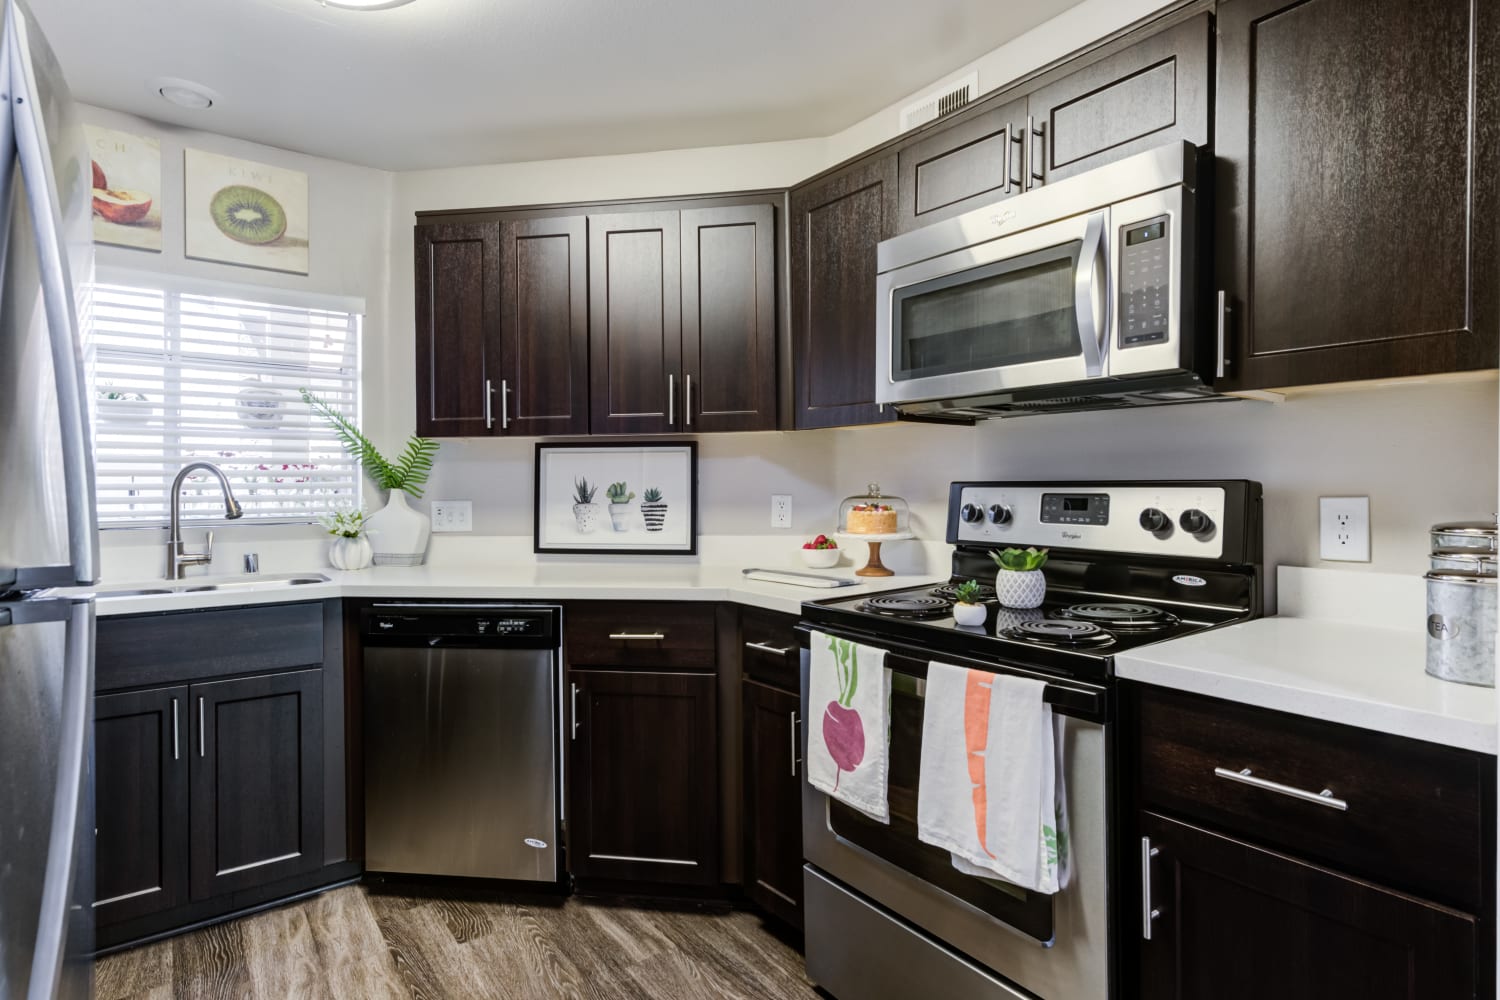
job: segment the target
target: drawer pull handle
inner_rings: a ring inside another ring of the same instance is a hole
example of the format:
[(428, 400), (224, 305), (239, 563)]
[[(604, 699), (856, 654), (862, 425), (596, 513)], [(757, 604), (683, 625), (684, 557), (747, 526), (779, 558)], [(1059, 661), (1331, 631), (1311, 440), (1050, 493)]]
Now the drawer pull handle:
[(1217, 777), (1249, 785), (1279, 794), (1342, 811), (1348, 811), (1348, 802), (1334, 796), (1331, 790), (1326, 788), (1319, 792), (1313, 792), (1254, 776), (1251, 769), (1247, 768), (1235, 771), (1216, 766), (1214, 773)]
[(641, 633), (635, 633), (621, 632), (619, 633), (610, 633), (608, 637), (612, 640), (637, 641), (660, 641), (666, 638), (665, 634), (661, 632)]
[(778, 647), (759, 642), (745, 642), (744, 644), (747, 649), (784, 657), (797, 647)]
[(1153, 905), (1151, 862), (1161, 851), (1153, 846), (1149, 837), (1143, 837), (1141, 854), (1142, 904), (1142, 939), (1148, 941), (1152, 940), (1153, 922), (1161, 916), (1161, 911)]

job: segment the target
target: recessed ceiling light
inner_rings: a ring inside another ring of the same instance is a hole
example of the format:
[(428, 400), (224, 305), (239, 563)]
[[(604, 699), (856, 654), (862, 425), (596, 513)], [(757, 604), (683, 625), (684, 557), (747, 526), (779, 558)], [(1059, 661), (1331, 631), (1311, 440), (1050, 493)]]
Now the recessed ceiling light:
[(315, 0), (322, 5), (344, 9), (367, 11), (388, 9), (404, 5), (413, 1), (411, 0)]
[(148, 82), (147, 89), (174, 105), (191, 110), (205, 110), (210, 108), (217, 102), (219, 95), (214, 91), (195, 82), (179, 78), (161, 77)]

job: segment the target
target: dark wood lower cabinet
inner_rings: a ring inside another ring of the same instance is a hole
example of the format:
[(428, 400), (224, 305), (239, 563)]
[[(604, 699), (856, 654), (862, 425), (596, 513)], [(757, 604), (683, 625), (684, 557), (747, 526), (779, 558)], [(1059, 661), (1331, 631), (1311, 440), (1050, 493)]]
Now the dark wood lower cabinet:
[(801, 761), (798, 712), (801, 706), (798, 695), (747, 679), (742, 685), (743, 705), (745, 825), (745, 890), (750, 899), (775, 916), (797, 928), (802, 928)]
[(717, 681), (715, 675), (626, 670), (574, 670), (568, 674), (571, 704), (568, 786), (568, 866), (579, 879), (625, 880), (701, 886), (715, 885), (719, 878), (719, 820), (716, 699)]
[[(1475, 996), (1476, 922), (1472, 916), (1152, 813), (1144, 813), (1141, 830), (1157, 854), (1149, 859), (1150, 904), (1159, 914), (1151, 923), (1151, 939), (1142, 942), (1140, 997), (1147, 1000), (1471, 1000)], [(1143, 934), (1137, 921), (1127, 921), (1125, 934)]]
[(96, 798), (94, 915), (97, 923), (108, 924), (166, 910), (187, 902), (188, 794), (188, 741), (192, 728), (188, 723), (188, 687), (180, 686), (97, 696), (95, 700), (94, 757)]

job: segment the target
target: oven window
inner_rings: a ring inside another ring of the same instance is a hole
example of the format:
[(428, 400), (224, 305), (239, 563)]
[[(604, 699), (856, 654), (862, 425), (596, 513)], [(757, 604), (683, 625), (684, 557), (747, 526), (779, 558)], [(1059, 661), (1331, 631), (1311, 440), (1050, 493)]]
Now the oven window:
[(1074, 292), (1074, 278), (1081, 241), (895, 289), (892, 378), (903, 380), (988, 369), (1075, 356), (1081, 353)]
[(921, 842), (917, 836), (917, 809), (925, 679), (911, 675), (918, 671), (925, 675), (925, 665), (887, 656), (886, 666), (893, 666), (892, 683), (888, 781), (889, 825), (881, 824), (834, 800), (829, 800), (830, 827), (840, 837), (917, 876), (1040, 941), (1050, 941), (1053, 935), (1053, 898), (995, 879), (981, 879), (955, 870), (949, 851)]

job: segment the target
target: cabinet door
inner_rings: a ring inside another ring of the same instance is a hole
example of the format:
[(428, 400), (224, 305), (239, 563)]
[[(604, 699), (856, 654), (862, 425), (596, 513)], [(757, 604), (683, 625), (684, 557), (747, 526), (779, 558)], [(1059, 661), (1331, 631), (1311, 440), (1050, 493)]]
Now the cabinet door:
[(791, 196), (792, 335), (794, 356), (795, 416), (797, 429), (873, 423), (896, 419), (893, 409), (875, 403), (877, 244), (893, 233), (897, 184), (895, 154), (861, 161), (843, 172), (794, 191)]
[[(1150, 868), (1150, 906), (1157, 911), (1150, 940), (1141, 941), (1141, 996), (1159, 1000), (1266, 1000), (1470, 1000), (1475, 994), (1476, 927), (1474, 917), (1147, 812), (1143, 817), (1143, 833), (1158, 854), (1142, 861)], [(1127, 933), (1139, 941), (1145, 916), (1138, 912)]]
[(500, 223), (418, 225), (415, 232), (416, 367), (417, 433), (431, 437), (481, 436), (490, 434), (494, 422), (490, 393), (499, 388), (500, 290)]
[(191, 748), (191, 883), (193, 899), (203, 899), (316, 870), (322, 866), (322, 671), (310, 670), (198, 684), (191, 686), (194, 742)]
[(105, 925), (176, 907), (188, 901), (188, 774), (191, 731), (187, 687), (173, 687), (95, 697), (94, 746), (96, 832), (95, 837), (95, 900), (92, 906), (96, 923)]
[(749, 205), (687, 210), (681, 212), (682, 252), (683, 429), (696, 432), (769, 430), (776, 428), (776, 349), (774, 211), (772, 205)]
[(582, 434), (588, 433), (588, 312), (586, 218), (582, 216), (506, 221), (502, 226), (504, 285), (500, 383), (491, 408), (500, 433), (513, 435)]
[(578, 877), (707, 885), (717, 883), (719, 868), (716, 691), (715, 675), (585, 670), (569, 673), (571, 707), (569, 759), (568, 859), (571, 873)]
[(898, 201), (895, 225), (897, 232), (907, 232), (1020, 193), (1023, 182), (1023, 137), (1026, 124), (1027, 104), (1025, 97), (961, 120), (899, 151), (898, 156)]
[(1209, 144), (1212, 92), (1212, 17), (1206, 12), (1092, 63), (1029, 94), (1027, 112), (1034, 130), (1027, 148), (1031, 167), (1028, 188), (1071, 176), (1104, 164), (1178, 140), (1198, 145)]
[(1236, 0), (1219, 8), (1219, 67), (1216, 121), (1218, 276), (1231, 308), (1228, 388), (1274, 387), (1494, 367), (1498, 325), (1495, 271), (1497, 168), (1500, 7), (1477, 0), (1305, 0)]
[(589, 314), (591, 369), (590, 429), (594, 433), (656, 433), (681, 429), (683, 415), (681, 373), (680, 221), (678, 212), (639, 212), (588, 216), (590, 291)]
[(749, 897), (772, 914), (800, 929), (802, 925), (801, 750), (799, 743), (799, 696), (749, 680), (743, 682), (744, 775), (746, 838), (746, 890)]

